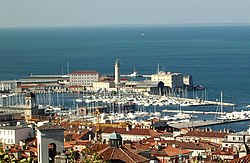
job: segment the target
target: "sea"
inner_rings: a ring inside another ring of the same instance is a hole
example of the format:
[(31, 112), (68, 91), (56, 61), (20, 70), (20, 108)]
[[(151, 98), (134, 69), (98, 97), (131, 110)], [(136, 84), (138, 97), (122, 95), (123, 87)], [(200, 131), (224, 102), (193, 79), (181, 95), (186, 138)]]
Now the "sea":
[[(194, 83), (206, 87), (206, 97), (210, 100), (219, 100), (221, 91), (223, 94), (223, 101), (238, 104), (234, 109), (237, 111), (249, 109), (246, 106), (250, 104), (250, 39), (250, 26), (246, 25), (242, 25), (180, 26), (166, 26), (135, 25), (131, 26), (114, 26), (92, 27), (44, 27), (22, 28), (0, 28), (0, 80), (16, 80), (29, 77), (30, 75), (53, 74), (66, 74), (73, 71), (80, 70), (95, 70), (102, 74), (114, 74), (114, 63), (117, 58), (121, 63), (121, 74), (131, 74), (135, 68), (141, 74), (151, 74), (156, 73), (159, 64), (161, 70), (175, 72), (180, 72), (184, 74), (192, 75)], [(222, 127), (230, 127), (238, 131), (247, 129), (250, 122), (246, 121), (232, 124), (222, 125)], [(224, 108), (231, 112), (233, 108)], [(210, 108), (197, 108), (199, 109), (210, 110)], [(198, 93), (198, 97), (205, 94)], [(204, 119), (212, 117), (203, 116)]]

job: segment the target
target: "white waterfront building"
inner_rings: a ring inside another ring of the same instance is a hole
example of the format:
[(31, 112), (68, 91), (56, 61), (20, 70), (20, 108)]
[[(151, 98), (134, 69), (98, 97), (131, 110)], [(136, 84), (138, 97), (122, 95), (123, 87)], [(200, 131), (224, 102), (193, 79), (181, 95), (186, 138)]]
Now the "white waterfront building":
[(112, 88), (115, 88), (115, 83), (111, 81), (101, 81), (99, 82), (93, 82), (93, 90), (105, 89), (108, 90)]
[(182, 73), (178, 73), (168, 72), (160, 71), (159, 73), (151, 75), (150, 78), (151, 76), (151, 81), (155, 81), (160, 82), (160, 81), (164, 83), (164, 86), (175, 89), (176, 88), (183, 88), (184, 86), (183, 79), (183, 75)]
[(79, 86), (92, 87), (93, 82), (98, 82), (99, 80), (100, 74), (98, 72), (94, 71), (77, 71), (70, 73), (70, 85), (73, 86)]

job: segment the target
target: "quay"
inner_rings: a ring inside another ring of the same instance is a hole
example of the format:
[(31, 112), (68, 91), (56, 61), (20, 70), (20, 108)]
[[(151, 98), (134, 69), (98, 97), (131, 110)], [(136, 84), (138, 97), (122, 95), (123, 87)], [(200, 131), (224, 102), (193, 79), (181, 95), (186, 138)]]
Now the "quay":
[(166, 109), (161, 111), (164, 112), (176, 113), (183, 112), (181, 113), (195, 114), (208, 114), (223, 115), (227, 113), (225, 112), (217, 112), (209, 111), (211, 112), (199, 111), (194, 111), (196, 110), (190, 111), (186, 111), (174, 110), (170, 110)]
[(188, 106), (200, 106), (215, 105), (222, 105), (228, 107), (232, 107), (236, 106), (236, 104), (224, 102), (216, 101), (210, 101), (198, 99), (187, 98), (173, 97), (170, 96), (167, 98), (172, 99), (178, 101), (181, 103), (191, 104)]
[(201, 121), (203, 120), (195, 121), (187, 122), (175, 123), (169, 124), (169, 126), (180, 129), (185, 128), (194, 128), (203, 127), (217, 125), (229, 123), (231, 123), (245, 121), (250, 121), (250, 118), (245, 119), (231, 120), (222, 121), (220, 120), (207, 120)]

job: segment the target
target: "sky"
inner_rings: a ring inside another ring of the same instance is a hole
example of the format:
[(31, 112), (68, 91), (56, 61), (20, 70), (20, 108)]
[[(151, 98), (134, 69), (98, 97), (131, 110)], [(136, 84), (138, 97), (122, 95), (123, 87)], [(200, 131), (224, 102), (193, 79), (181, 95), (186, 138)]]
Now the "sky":
[(91, 26), (114, 25), (128, 25), (151, 24), (149, 25), (160, 24), (218, 24), (231, 23), (235, 24), (244, 23), (250, 23), (250, 0), (0, 0), (0, 27), (22, 27), (45, 26)]

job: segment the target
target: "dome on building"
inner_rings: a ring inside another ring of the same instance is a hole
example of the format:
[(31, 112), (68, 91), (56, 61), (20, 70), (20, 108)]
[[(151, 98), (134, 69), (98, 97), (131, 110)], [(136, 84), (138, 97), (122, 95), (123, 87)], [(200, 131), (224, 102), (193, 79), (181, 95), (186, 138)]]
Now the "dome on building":
[(122, 145), (122, 138), (120, 134), (115, 131), (109, 136), (109, 143), (110, 147), (116, 148), (120, 148)]
[(118, 140), (122, 139), (121, 135), (115, 131), (112, 133), (111, 134), (109, 137), (110, 140)]

